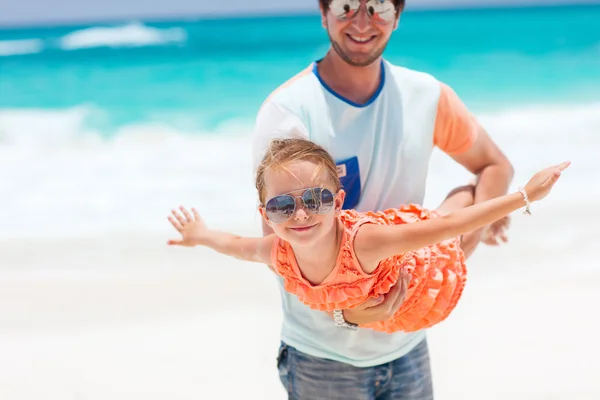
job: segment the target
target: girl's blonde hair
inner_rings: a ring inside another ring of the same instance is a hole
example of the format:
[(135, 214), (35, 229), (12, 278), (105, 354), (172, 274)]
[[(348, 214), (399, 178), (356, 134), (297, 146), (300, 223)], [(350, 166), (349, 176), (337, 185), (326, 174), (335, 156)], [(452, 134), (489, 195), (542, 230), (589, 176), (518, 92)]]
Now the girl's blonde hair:
[(335, 193), (341, 189), (341, 185), (338, 175), (335, 162), (329, 153), (322, 147), (306, 139), (298, 138), (290, 138), (286, 139), (276, 139), (272, 140), (256, 172), (256, 188), (258, 192), (260, 204), (264, 206), (266, 193), (265, 182), (265, 175), (268, 170), (286, 169), (286, 166), (294, 162), (303, 161), (308, 161), (317, 165), (316, 175), (320, 174), (324, 171), (327, 177), (334, 186)]

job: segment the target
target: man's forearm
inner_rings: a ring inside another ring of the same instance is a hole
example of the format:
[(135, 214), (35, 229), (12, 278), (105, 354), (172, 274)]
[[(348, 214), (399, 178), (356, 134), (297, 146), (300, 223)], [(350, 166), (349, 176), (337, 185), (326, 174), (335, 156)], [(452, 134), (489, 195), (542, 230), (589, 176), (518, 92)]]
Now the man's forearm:
[(474, 203), (479, 203), (506, 194), (514, 176), (514, 171), (510, 163), (506, 162), (506, 163), (488, 165), (479, 173), (476, 186)]
[[(512, 165), (508, 161), (500, 163), (491, 164), (483, 168), (481, 172), (477, 175), (477, 179), (475, 191), (474, 203), (478, 203), (492, 199), (506, 194), (514, 175), (514, 171)], [(471, 247), (467, 246), (464, 250), (468, 253), (472, 252), (477, 244), (482, 238), (485, 228), (480, 228), (467, 235), (468, 239), (465, 239), (467, 243), (471, 243)]]

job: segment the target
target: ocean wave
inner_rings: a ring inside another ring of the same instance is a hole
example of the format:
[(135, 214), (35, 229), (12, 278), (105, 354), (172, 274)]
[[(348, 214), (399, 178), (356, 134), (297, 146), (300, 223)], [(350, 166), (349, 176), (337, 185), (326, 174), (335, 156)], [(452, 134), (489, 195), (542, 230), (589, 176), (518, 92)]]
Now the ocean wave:
[[(165, 217), (171, 207), (181, 204), (198, 207), (212, 226), (257, 225), (260, 220), (256, 213), (257, 197), (254, 187), (250, 147), (252, 125), (241, 130), (237, 123), (222, 123), (223, 130), (218, 132), (181, 131), (166, 124), (143, 122), (121, 126), (113, 135), (107, 135), (89, 125), (89, 121), (108, 111), (85, 105), (63, 110), (0, 110), (0, 192), (11, 194), (0, 198), (0, 237), (72, 234), (116, 230), (168, 231)], [(576, 106), (540, 106), (500, 111), (478, 117), (517, 169), (514, 184), (522, 184), (541, 168), (570, 158), (574, 165), (561, 183), (562, 189), (553, 194), (551, 205), (569, 208), (582, 198), (600, 200), (600, 187), (597, 183), (600, 112), (600, 103)], [(432, 159), (426, 206), (435, 207), (449, 190), (470, 178), (467, 173), (447, 156), (436, 151)]]
[[(495, 140), (505, 147), (514, 148), (530, 147), (534, 145), (539, 145), (541, 140), (552, 142), (568, 139), (568, 143), (578, 147), (587, 145), (600, 132), (600, 103), (589, 104), (533, 105), (502, 109), (477, 115), (478, 120), (486, 127)], [(11, 144), (33, 146), (67, 146), (71, 143), (80, 143), (82, 137), (89, 137), (90, 135), (107, 136), (94, 127), (92, 122), (104, 119), (109, 116), (110, 111), (88, 104), (83, 104), (75, 107), (62, 109), (0, 109), (0, 146)], [(162, 123), (148, 123), (143, 121), (115, 128), (115, 133), (108, 135), (118, 139), (133, 134), (141, 140), (145, 140), (144, 132), (150, 132), (176, 136), (181, 135), (209, 137), (231, 134), (244, 135), (252, 130), (252, 125), (239, 118), (220, 122), (218, 132), (184, 132), (169, 126), (167, 119)], [(164, 112), (164, 117), (168, 119), (174, 116), (186, 117), (180, 113)]]
[(33, 54), (38, 53), (42, 51), (44, 47), (44, 42), (40, 39), (22, 39), (20, 40), (4, 40), (0, 41), (0, 57), (5, 56), (13, 56), (20, 55)]
[(181, 28), (175, 28), (161, 29), (150, 27), (140, 23), (135, 22), (126, 25), (111, 27), (93, 27), (80, 30), (67, 34), (60, 39), (60, 48), (64, 50), (74, 50), (101, 47), (110, 47), (114, 48), (123, 47), (138, 47), (179, 43), (184, 43), (187, 39), (187, 34), (185, 30)]
[[(222, 223), (234, 223), (239, 215), (252, 216), (256, 205), (256, 196), (252, 181), (249, 135), (201, 132), (184, 132), (163, 124), (144, 122), (122, 126), (110, 137), (88, 125), (87, 121), (103, 111), (89, 105), (61, 110), (0, 110), (0, 192), (11, 195), (0, 196), (0, 237), (17, 237), (65, 235), (114, 230), (145, 229), (150, 232), (167, 228), (166, 216), (171, 208), (180, 204), (195, 205), (211, 214), (206, 217), (216, 226)], [(21, 218), (16, 218), (18, 212), (26, 214)]]

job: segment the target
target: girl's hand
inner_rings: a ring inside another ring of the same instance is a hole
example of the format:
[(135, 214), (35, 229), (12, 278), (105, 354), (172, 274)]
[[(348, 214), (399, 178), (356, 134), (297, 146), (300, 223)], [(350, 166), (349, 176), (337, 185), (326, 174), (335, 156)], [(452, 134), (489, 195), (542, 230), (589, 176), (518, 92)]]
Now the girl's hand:
[(530, 201), (537, 201), (541, 200), (547, 196), (559, 178), (562, 172), (571, 165), (570, 161), (567, 161), (560, 164), (544, 169), (533, 176), (524, 188)]
[(182, 235), (182, 239), (172, 239), (167, 242), (168, 245), (176, 245), (192, 247), (203, 243), (203, 241), (207, 238), (209, 231), (204, 222), (195, 208), (191, 208), (192, 214), (186, 210), (183, 206), (180, 206), (181, 214), (174, 209), (172, 211), (172, 215), (168, 215), (168, 219), (177, 231)]

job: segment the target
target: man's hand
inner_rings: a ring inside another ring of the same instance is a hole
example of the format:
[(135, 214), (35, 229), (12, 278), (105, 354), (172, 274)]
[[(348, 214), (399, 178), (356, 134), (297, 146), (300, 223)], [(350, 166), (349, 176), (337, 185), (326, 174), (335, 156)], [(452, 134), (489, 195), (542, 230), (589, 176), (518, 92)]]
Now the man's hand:
[(506, 216), (490, 225), (482, 234), (481, 241), (487, 245), (496, 246), (502, 243), (506, 243), (508, 240), (507, 231), (510, 226), (510, 216)]
[(381, 296), (377, 299), (370, 299), (360, 306), (355, 308), (343, 311), (345, 320), (350, 323), (361, 325), (389, 319), (392, 317), (401, 306), (406, 296), (411, 277), (409, 273), (403, 269), (396, 284), (385, 296)]

